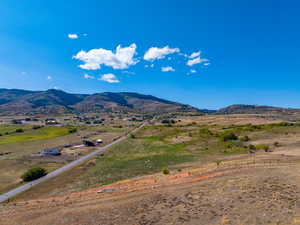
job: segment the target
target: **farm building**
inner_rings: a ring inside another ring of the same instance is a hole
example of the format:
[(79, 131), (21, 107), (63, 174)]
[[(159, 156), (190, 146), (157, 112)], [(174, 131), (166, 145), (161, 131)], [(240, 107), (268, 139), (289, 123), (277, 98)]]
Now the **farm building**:
[(60, 124), (56, 121), (57, 120), (52, 118), (48, 118), (46, 119), (45, 120), (45, 124), (48, 125), (55, 125)]
[(40, 153), (43, 155), (52, 155), (56, 156), (61, 154), (60, 151), (60, 149), (58, 148), (54, 148), (50, 149), (45, 149)]

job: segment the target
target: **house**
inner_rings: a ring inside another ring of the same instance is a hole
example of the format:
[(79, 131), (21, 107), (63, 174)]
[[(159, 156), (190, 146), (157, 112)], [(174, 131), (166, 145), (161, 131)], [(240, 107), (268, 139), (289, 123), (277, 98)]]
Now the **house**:
[(87, 140), (83, 140), (83, 142), (84, 146), (89, 147), (95, 146), (95, 143), (91, 141)]
[(12, 122), (10, 123), (15, 124), (21, 124), (24, 122), (20, 119), (15, 119), (10, 121)]
[(103, 140), (102, 139), (98, 139), (97, 138), (96, 143), (99, 144), (103, 143)]
[(52, 155), (56, 156), (61, 155), (60, 149), (58, 148), (53, 148), (51, 149), (45, 149), (39, 154), (44, 155)]
[(45, 120), (45, 124), (48, 125), (55, 125), (60, 124), (55, 120), (57, 119), (52, 118), (48, 118), (46, 119)]

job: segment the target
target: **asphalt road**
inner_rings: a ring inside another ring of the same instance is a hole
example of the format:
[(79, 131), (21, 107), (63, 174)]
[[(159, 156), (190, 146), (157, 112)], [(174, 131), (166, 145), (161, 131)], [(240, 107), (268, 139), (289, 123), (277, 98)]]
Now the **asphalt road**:
[(66, 171), (71, 169), (92, 158), (99, 153), (118, 143), (119, 143), (126, 139), (133, 133), (142, 128), (145, 124), (142, 124), (141, 126), (135, 129), (126, 135), (120, 138), (105, 146), (99, 148), (93, 152), (82, 157), (50, 173), (45, 176), (33, 181), (27, 183), (19, 187), (12, 190), (1, 195), (0, 196), (0, 203), (4, 202), (17, 195), (35, 186), (48, 180), (61, 174)]

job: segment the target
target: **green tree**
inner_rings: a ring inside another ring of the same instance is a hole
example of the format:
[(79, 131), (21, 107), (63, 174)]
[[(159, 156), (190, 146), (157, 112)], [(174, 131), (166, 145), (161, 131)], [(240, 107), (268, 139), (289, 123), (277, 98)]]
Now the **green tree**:
[(21, 177), (23, 181), (27, 182), (35, 180), (46, 175), (47, 175), (47, 171), (43, 168), (38, 167), (36, 168), (32, 168), (27, 170)]

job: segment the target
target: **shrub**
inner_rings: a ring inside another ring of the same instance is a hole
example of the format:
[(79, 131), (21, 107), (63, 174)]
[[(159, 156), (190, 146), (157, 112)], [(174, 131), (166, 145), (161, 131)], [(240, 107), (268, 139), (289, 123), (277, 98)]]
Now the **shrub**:
[(270, 151), (269, 150), (269, 146), (265, 144), (259, 144), (255, 146), (257, 150), (264, 150), (266, 152)]
[(256, 150), (256, 146), (251, 144), (248, 146), (249, 150)]
[(217, 166), (218, 168), (222, 162), (222, 160), (216, 160), (215, 162)]
[(134, 134), (130, 134), (130, 138), (134, 138), (132, 139), (136, 138)]
[(69, 128), (68, 132), (71, 133), (76, 133), (77, 132), (77, 128)]
[(24, 182), (27, 182), (35, 180), (46, 175), (47, 175), (47, 171), (43, 168), (38, 167), (36, 168), (32, 168), (26, 171), (21, 177)]
[(237, 140), (238, 138), (234, 133), (230, 132), (226, 132), (222, 134), (221, 133), (220, 137), (222, 141)]
[(274, 142), (274, 144), (273, 144), (275, 147), (279, 147), (280, 146), (279, 142)]
[(246, 135), (247, 136), (242, 136), (240, 139), (240, 141), (246, 142), (250, 140), (250, 138)]
[(25, 131), (21, 128), (19, 128), (14, 131), (17, 133), (21, 133)]
[(31, 128), (36, 130), (37, 129), (39, 129), (43, 127), (43, 126), (38, 125), (35, 125)]
[(164, 169), (163, 167), (162, 172), (164, 175), (168, 175), (170, 173), (169, 169), (165, 168)]
[(199, 130), (199, 134), (202, 135), (207, 135), (205, 136), (213, 135), (213, 133), (207, 128), (202, 128)]

